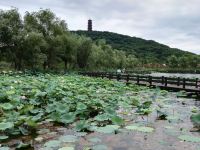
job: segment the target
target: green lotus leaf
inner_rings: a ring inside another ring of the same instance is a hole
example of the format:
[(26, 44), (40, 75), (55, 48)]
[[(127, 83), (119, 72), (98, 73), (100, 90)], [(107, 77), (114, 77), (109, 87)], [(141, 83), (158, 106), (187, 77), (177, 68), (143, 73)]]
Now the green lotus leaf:
[(96, 150), (108, 150), (108, 147), (105, 145), (96, 145), (91, 149)]
[(101, 139), (97, 138), (91, 138), (87, 140), (93, 143), (97, 143), (101, 142)]
[(83, 103), (79, 102), (77, 105), (77, 110), (84, 110), (88, 107)]
[(97, 115), (94, 119), (97, 121), (104, 121), (112, 119), (107, 115), (109, 114), (99, 114), (101, 115)]
[(0, 140), (4, 140), (10, 138), (7, 136), (2, 136), (4, 135), (0, 136)]
[(58, 111), (60, 113), (67, 113), (68, 111), (68, 107), (67, 106), (60, 103), (57, 103), (56, 106), (56, 111)]
[(11, 95), (15, 94), (15, 90), (9, 90), (11, 91), (6, 91), (7, 96), (8, 95)]
[(76, 123), (76, 128), (75, 126), (76, 131), (81, 131), (87, 129), (89, 126), (87, 122), (88, 121), (82, 120)]
[(50, 119), (52, 119), (54, 121), (61, 122), (59, 121), (63, 118), (61, 118), (61, 114), (57, 112), (53, 112), (49, 115)]
[(47, 142), (43, 145), (46, 147), (50, 149), (51, 148), (55, 148), (60, 146), (61, 142), (62, 141), (56, 140), (52, 140)]
[(0, 150), (10, 150), (10, 148), (8, 147), (0, 147)]
[(77, 137), (73, 135), (64, 135), (66, 136), (61, 136), (59, 139), (59, 141), (64, 142), (76, 142), (77, 141)]
[(113, 124), (119, 125), (123, 125), (125, 123), (123, 119), (122, 118), (118, 116), (114, 116), (114, 118), (113, 116), (111, 120)]
[(58, 149), (59, 150), (75, 150), (75, 148), (71, 146), (67, 147), (63, 147)]
[(113, 133), (119, 129), (121, 127), (117, 125), (108, 125), (104, 127), (99, 127), (95, 130), (98, 132), (103, 133)]
[(5, 131), (3, 130), (9, 129), (14, 127), (14, 124), (11, 122), (7, 122), (5, 123), (0, 123), (0, 130)]
[(187, 135), (182, 135), (178, 137), (180, 140), (188, 142), (198, 142), (199, 144), (200, 140), (200, 137), (198, 137)]
[(75, 114), (71, 112), (69, 113), (65, 113), (67, 114), (62, 115), (60, 121), (61, 119), (61, 122), (66, 124), (74, 122), (74, 121), (76, 118)]
[(200, 126), (200, 112), (199, 114), (195, 114), (191, 115), (190, 120), (191, 118), (192, 123), (196, 126)]
[(14, 106), (9, 103), (3, 103), (5, 104), (0, 104), (0, 107), (5, 110), (9, 110), (13, 108), (13, 107)]
[(144, 126), (141, 127), (137, 125), (132, 125), (124, 127), (129, 130), (133, 130), (137, 131), (142, 132), (150, 133), (154, 131), (154, 129), (150, 127), (142, 127)]
[(106, 113), (112, 116), (116, 115), (116, 111), (114, 109), (110, 108), (106, 108), (105, 111)]

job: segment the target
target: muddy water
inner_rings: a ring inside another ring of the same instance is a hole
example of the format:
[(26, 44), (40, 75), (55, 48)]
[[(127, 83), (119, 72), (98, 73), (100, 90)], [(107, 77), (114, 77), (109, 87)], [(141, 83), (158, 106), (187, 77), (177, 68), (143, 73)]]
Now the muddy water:
[[(200, 143), (194, 143), (190, 142), (182, 141), (178, 138), (181, 135), (191, 135), (200, 138), (200, 132), (189, 132), (194, 127), (190, 120), (190, 117), (192, 113), (191, 110), (195, 107), (200, 108), (200, 102), (193, 99), (177, 98), (175, 93), (170, 93), (166, 96), (161, 94), (148, 92), (140, 92), (139, 94), (141, 98), (145, 99), (147, 95), (152, 94), (152, 99), (153, 103), (152, 108), (152, 113), (146, 116), (139, 115), (135, 113), (135, 109), (130, 110), (122, 109), (118, 111), (119, 115), (123, 116), (127, 121), (126, 126), (129, 125), (136, 124), (140, 126), (150, 127), (154, 129), (154, 131), (150, 133), (146, 133), (132, 130), (128, 130), (124, 127), (120, 128), (117, 134), (113, 133), (108, 134), (95, 132), (89, 133), (81, 133), (75, 132), (71, 127), (65, 128), (67, 127), (56, 126), (50, 123), (42, 124), (38, 130), (38, 136), (32, 139), (32, 143), (33, 149), (40, 150), (57, 150), (63, 147), (70, 147), (76, 150), (87, 150), (91, 149), (98, 150), (200, 150)], [(53, 140), (59, 141), (64, 134), (64, 136), (69, 135), (75, 136), (78, 138), (72, 142), (62, 142), (57, 145), (56, 144), (50, 148), (46, 146), (46, 143)], [(159, 108), (169, 116), (168, 120), (157, 120), (158, 113), (156, 108)], [(92, 141), (90, 139), (96, 139)], [(15, 141), (9, 141), (12, 143)], [(127, 113), (122, 113), (126, 111)]]
[[(157, 114), (155, 110), (148, 116), (136, 116), (134, 120), (130, 119), (127, 124), (139, 124), (145, 126), (151, 127), (155, 129), (153, 133), (145, 133), (136, 131), (132, 131), (122, 128), (118, 134), (105, 134), (96, 132), (88, 134), (84, 137), (80, 137), (78, 141), (74, 143), (66, 143), (59, 146), (68, 146), (73, 145), (77, 150), (81, 150), (94, 147), (94, 149), (98, 149), (99, 144), (100, 146), (100, 150), (106, 149), (111, 150), (196, 150), (200, 149), (200, 143), (185, 142), (180, 140), (177, 136), (184, 135), (190, 135), (200, 137), (200, 133), (196, 132), (189, 132), (193, 126), (190, 120), (191, 113), (191, 109), (196, 105), (198, 107), (200, 106), (200, 102), (191, 99), (177, 98), (173, 93), (167, 97), (164, 103), (166, 106), (162, 109), (170, 116), (172, 116), (172, 120), (157, 120)], [(70, 135), (76, 134), (66, 129), (63, 129), (63, 133), (59, 134)], [(97, 138), (99, 142), (89, 142), (89, 139), (93, 138)], [(42, 149), (43, 144), (39, 144), (38, 147), (36, 143), (35, 149)], [(129, 115), (124, 117), (130, 118), (133, 116)], [(158, 97), (156, 99), (160, 99), (164, 97)], [(156, 100), (154, 106), (157, 106)], [(56, 138), (54, 139), (59, 139), (59, 136)]]
[(189, 78), (199, 78), (200, 80), (200, 74), (191, 74), (185, 73), (187, 74), (177, 73), (152, 73), (149, 75), (153, 76), (162, 77), (160, 76), (170, 77), (174, 77)]

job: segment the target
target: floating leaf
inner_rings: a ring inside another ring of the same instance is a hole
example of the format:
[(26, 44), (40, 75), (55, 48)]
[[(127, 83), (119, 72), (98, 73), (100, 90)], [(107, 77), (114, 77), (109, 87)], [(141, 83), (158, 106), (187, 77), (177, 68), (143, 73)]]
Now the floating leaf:
[(87, 132), (78, 132), (74, 134), (76, 135), (74, 136), (81, 137), (88, 135), (87, 134)]
[(122, 118), (118, 116), (114, 116), (114, 118), (113, 116), (111, 120), (113, 124), (119, 125), (123, 125), (125, 123), (123, 119)]
[(93, 147), (93, 150), (107, 150), (109, 148), (105, 145), (97, 145)]
[(138, 128), (138, 126), (132, 125), (130, 126), (126, 126), (125, 128), (129, 130), (137, 130)]
[(199, 109), (197, 107), (193, 107), (191, 111), (193, 113), (198, 113)]
[(64, 135), (66, 136), (61, 136), (59, 139), (59, 141), (66, 142), (76, 142), (77, 141), (77, 137), (73, 135)]
[(61, 122), (66, 124), (74, 122), (75, 118), (75, 114), (71, 112), (69, 113), (67, 113), (61, 116)]
[(87, 129), (89, 126), (87, 122), (88, 121), (82, 120), (76, 123), (76, 128), (75, 126), (76, 131), (81, 131)]
[(99, 127), (95, 130), (98, 132), (103, 133), (113, 133), (118, 129), (119, 129), (120, 126), (116, 125), (108, 125), (104, 127)]
[(198, 137), (187, 135), (182, 135), (178, 137), (179, 139), (187, 142), (200, 142), (200, 138)]
[(195, 115), (194, 113), (190, 118), (192, 122), (195, 126), (200, 126), (200, 113), (198, 114)]
[(91, 138), (87, 140), (94, 143), (102, 142), (101, 141), (101, 139), (97, 138)]
[(7, 136), (0, 136), (0, 140), (4, 140), (10, 138)]
[(129, 130), (133, 130), (143, 132), (150, 133), (154, 131), (154, 129), (150, 127), (140, 127), (136, 125), (133, 125), (129, 126), (124, 127)]
[(75, 150), (74, 147), (70, 147), (72, 146), (68, 147), (64, 147), (57, 149), (60, 150)]
[(99, 114), (101, 115), (97, 115), (94, 119), (97, 121), (105, 121), (110, 119), (111, 118), (107, 115), (109, 114)]
[(8, 147), (0, 147), (0, 150), (10, 150), (10, 148)]
[(43, 145), (46, 147), (49, 148), (55, 148), (60, 146), (61, 142), (61, 141), (56, 140), (52, 140), (47, 142)]

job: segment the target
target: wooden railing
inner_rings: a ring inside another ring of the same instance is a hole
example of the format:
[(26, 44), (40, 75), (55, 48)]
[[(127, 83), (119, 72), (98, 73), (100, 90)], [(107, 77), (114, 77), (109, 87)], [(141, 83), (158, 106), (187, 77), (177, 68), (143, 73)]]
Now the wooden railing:
[(163, 77), (158, 77), (142, 75), (138, 75), (122, 74), (113, 73), (99, 72), (83, 72), (79, 73), (82, 75), (86, 75), (92, 77), (98, 77), (111, 79), (115, 79), (118, 81), (123, 81), (127, 83), (127, 84), (134, 83), (138, 84), (139, 85), (144, 85), (160, 87), (171, 88), (173, 91), (173, 89), (191, 91), (196, 92), (200, 92), (200, 82), (198, 78), (194, 79), (185, 78), (175, 77), (167, 77), (161, 76)]

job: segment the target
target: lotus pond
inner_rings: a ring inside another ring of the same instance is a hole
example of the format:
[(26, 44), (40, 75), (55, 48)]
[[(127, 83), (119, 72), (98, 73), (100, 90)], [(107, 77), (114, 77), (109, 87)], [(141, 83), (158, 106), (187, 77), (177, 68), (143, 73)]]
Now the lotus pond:
[(199, 105), (199, 101), (179, 97), (184, 93), (171, 93), (157, 89), (151, 89), (134, 85), (127, 86), (123, 83), (115, 81), (110, 81), (106, 79), (84, 77), (75, 75), (70, 76), (43, 74), (37, 76), (25, 75), (9, 75), (5, 74), (0, 76), (0, 150), (25, 149), (48, 150), (152, 150), (156, 149), (161, 150), (200, 150), (200, 133), (198, 132), (200, 124)]

